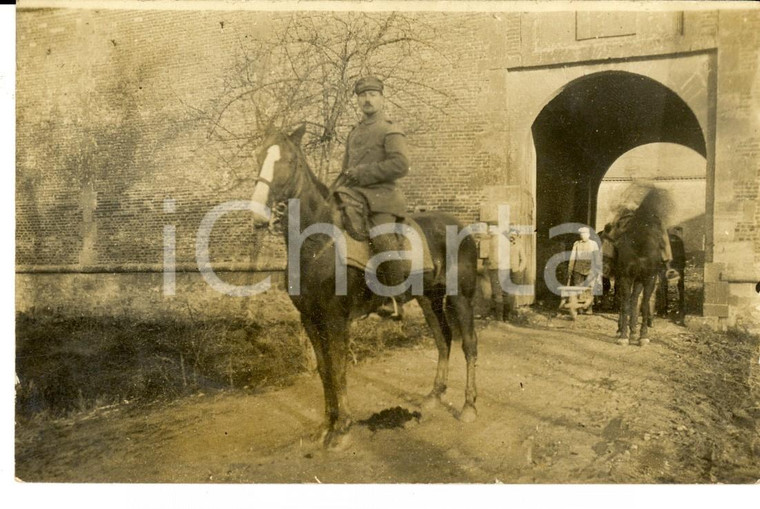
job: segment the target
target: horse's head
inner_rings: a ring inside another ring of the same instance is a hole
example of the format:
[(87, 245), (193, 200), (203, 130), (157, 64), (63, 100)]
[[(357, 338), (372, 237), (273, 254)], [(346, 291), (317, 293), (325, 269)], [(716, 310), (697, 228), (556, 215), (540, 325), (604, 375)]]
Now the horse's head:
[[(296, 191), (297, 174), (299, 163), (299, 158), (303, 157), (300, 148), (301, 140), (305, 132), (305, 126), (303, 125), (288, 135), (278, 132), (267, 134), (262, 144), (256, 151), (256, 162), (258, 169), (253, 195), (253, 201), (271, 208), (273, 203), (283, 201), (292, 197)], [(257, 225), (266, 224), (268, 220), (255, 214), (255, 221)]]

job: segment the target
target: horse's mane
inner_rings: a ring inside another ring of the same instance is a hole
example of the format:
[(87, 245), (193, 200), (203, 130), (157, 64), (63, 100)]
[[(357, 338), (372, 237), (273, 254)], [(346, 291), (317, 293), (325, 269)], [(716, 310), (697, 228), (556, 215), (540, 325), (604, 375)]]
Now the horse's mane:
[(630, 224), (628, 233), (635, 238), (654, 237), (658, 242), (662, 235), (664, 228), (664, 221), (672, 206), (672, 201), (667, 191), (661, 189), (653, 188), (646, 194), (638, 208), (634, 212)]
[(291, 142), (295, 148), (298, 155), (298, 164), (303, 166), (305, 173), (311, 182), (323, 198), (328, 199), (330, 194), (329, 188), (315, 175), (310, 166), (307, 158), (303, 151), (301, 146)]
[(666, 191), (659, 189), (652, 189), (646, 195), (638, 208), (634, 211), (626, 229), (619, 239), (619, 262), (630, 269), (634, 266), (647, 272), (658, 266), (661, 261), (661, 243), (664, 230), (664, 220), (671, 207), (671, 200), (669, 195)]

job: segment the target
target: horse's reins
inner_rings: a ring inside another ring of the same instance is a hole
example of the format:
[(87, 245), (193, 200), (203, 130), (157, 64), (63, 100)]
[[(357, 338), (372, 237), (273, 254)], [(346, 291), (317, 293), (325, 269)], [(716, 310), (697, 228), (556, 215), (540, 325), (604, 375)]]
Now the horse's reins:
[(345, 172), (341, 172), (335, 179), (331, 185), (330, 185), (329, 189), (331, 193), (337, 189), (343, 182), (343, 180), (345, 180), (346, 173)]
[(256, 176), (252, 178), (253, 182), (256, 183), (263, 182), (270, 190), (271, 192), (272, 186), (272, 181), (266, 178), (259, 175)]

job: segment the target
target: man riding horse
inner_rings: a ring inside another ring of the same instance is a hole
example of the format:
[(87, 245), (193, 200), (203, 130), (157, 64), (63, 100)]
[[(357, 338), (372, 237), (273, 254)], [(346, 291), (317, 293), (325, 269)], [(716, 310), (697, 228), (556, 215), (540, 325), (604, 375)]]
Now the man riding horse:
[[(322, 440), (326, 447), (341, 447), (346, 445), (353, 420), (349, 406), (347, 374), (351, 322), (378, 308), (390, 285), (379, 286), (365, 269), (346, 264), (346, 239), (339, 230), (345, 229), (356, 240), (368, 240), (366, 218), (350, 204), (369, 204), (371, 224), (394, 226), (405, 213), (404, 197), (395, 187), (395, 180), (409, 172), (404, 135), (382, 115), (382, 84), (376, 79), (359, 80), (356, 89), (365, 118), (351, 133), (343, 172), (331, 189), (324, 185), (311, 170), (301, 145), (305, 130), (304, 124), (289, 134), (273, 131), (267, 133), (256, 151), (256, 182), (252, 201), (268, 210), (285, 204), (282, 233), (289, 254), (286, 283), (291, 300), (300, 314), (302, 324), (313, 346), (324, 394), (325, 416)], [(476, 388), (477, 340), (472, 303), (476, 292), (478, 248), (471, 235), (465, 235), (456, 246), (449, 246), (449, 231), (461, 232), (467, 228), (453, 216), (437, 211), (410, 214), (405, 220), (412, 221), (427, 249), (432, 270), (422, 270), (422, 292), (412, 292), (422, 311), (435, 339), (438, 357), (433, 389), (419, 404), (427, 408), (439, 405), (447, 388), (450, 355), (453, 336), (460, 337), (466, 363), (465, 403), (457, 416), (463, 423), (476, 420)], [(400, 234), (371, 238), (373, 251), (401, 251)], [(383, 261), (380, 266), (390, 266), (392, 283), (400, 281), (407, 271), (407, 263)], [(256, 224), (262, 226), (271, 223), (271, 214), (258, 214)], [(360, 228), (347, 227), (355, 219)]]
[[(401, 190), (397, 188), (395, 181), (407, 175), (409, 168), (409, 159), (406, 137), (402, 130), (384, 114), (383, 82), (378, 78), (370, 76), (357, 80), (354, 90), (364, 117), (349, 134), (341, 174), (335, 184), (352, 188), (364, 197), (368, 210), (370, 227), (396, 223), (406, 215), (406, 200)], [(405, 279), (405, 261), (391, 258), (381, 264), (382, 270), (378, 275), (383, 284), (390, 287), (402, 284)], [(389, 251), (399, 251), (404, 249), (403, 239), (400, 234), (389, 233), (370, 238), (370, 246), (374, 254)], [(401, 309), (397, 302), (401, 297), (391, 297), (386, 306), (379, 310), (379, 314), (401, 320)]]

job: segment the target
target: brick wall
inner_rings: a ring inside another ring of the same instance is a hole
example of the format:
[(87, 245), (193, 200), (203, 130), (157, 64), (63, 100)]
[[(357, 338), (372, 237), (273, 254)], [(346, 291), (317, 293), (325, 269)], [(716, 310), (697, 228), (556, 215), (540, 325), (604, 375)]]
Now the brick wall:
[[(760, 121), (757, 114), (760, 103), (760, 88), (757, 84), (760, 73), (757, 56), (760, 51), (760, 13), (732, 12), (722, 11), (720, 15), (720, 45), (733, 50), (719, 52), (718, 69), (718, 96), (717, 118), (715, 215), (722, 229), (716, 223), (716, 243), (749, 242), (753, 247), (755, 269), (760, 268), (760, 232), (756, 230), (760, 216), (760, 209), (757, 205), (760, 188)], [(719, 253), (715, 254), (717, 262), (724, 261), (728, 263), (727, 270), (739, 278), (746, 278), (749, 267), (741, 267)]]
[[(265, 35), (278, 15), (252, 12), (18, 10), (17, 131), (17, 263), (21, 269), (120, 270), (161, 269), (163, 225), (177, 225), (177, 264), (195, 263), (195, 233), (204, 214), (220, 202), (250, 198), (251, 186), (221, 189), (225, 179), (212, 154), (204, 124), (196, 120), (192, 106), (204, 106), (220, 92), (246, 34)], [(627, 20), (610, 20), (612, 27), (635, 27), (637, 36), (600, 35), (579, 41), (575, 13), (495, 13), (427, 14), (424, 19), (440, 33), (439, 47), (447, 57), (426, 77), (430, 84), (455, 98), (445, 114), (421, 101), (415, 108), (428, 123), (410, 133), (412, 172), (404, 181), (411, 208), (422, 207), (452, 212), (466, 222), (476, 221), (486, 187), (518, 185), (532, 191), (534, 165), (529, 128), (536, 111), (527, 119), (524, 104), (545, 103), (550, 97), (535, 98), (534, 83), (521, 81), (518, 70), (544, 69), (555, 91), (568, 81), (565, 63), (592, 62), (597, 67), (610, 59), (634, 57), (627, 67), (651, 65), (640, 59), (718, 48), (715, 177), (715, 262), (725, 263), (725, 274), (733, 271), (729, 254), (749, 273), (734, 277), (749, 279), (760, 267), (760, 207), (756, 207), (760, 186), (757, 70), (760, 23), (757, 13), (698, 11), (681, 13), (640, 13)], [(283, 247), (277, 238), (254, 238), (248, 214), (234, 213), (218, 224), (211, 243), (213, 261), (252, 264), (261, 269), (283, 267)], [(686, 74), (663, 78), (683, 81), (682, 95), (689, 104), (703, 100), (705, 84), (694, 84)], [(175, 213), (164, 213), (164, 199), (175, 200)]]
[[(177, 262), (193, 263), (195, 234), (203, 214), (225, 200), (249, 198), (252, 188), (244, 185), (229, 191), (216, 190), (223, 177), (210, 156), (204, 125), (194, 120), (193, 110), (184, 105), (204, 105), (218, 94), (234, 61), (239, 39), (264, 30), (273, 15), (251, 12), (143, 12), (55, 10), (21, 11), (18, 16), (18, 105), (17, 264), (25, 266), (115, 267), (159, 265), (162, 259), (162, 231), (165, 224), (177, 225)], [(481, 63), (488, 56), (489, 40), (469, 38), (482, 21), (483, 15), (430, 15), (430, 21), (443, 35), (440, 49), (451, 57), (451, 65), (430, 76), (430, 85), (452, 94), (456, 104), (445, 114), (419, 103), (419, 116), (430, 120), (426, 132), (411, 133), (413, 170), (406, 182), (411, 209), (421, 206), (453, 212), (468, 221), (476, 219), (481, 186), (504, 173), (500, 159), (475, 148), (478, 134), (488, 129), (481, 105), (477, 104), (485, 80)], [(251, 262), (254, 240), (247, 213), (233, 213), (217, 225), (211, 244), (214, 261)], [(277, 269), (284, 263), (280, 239), (266, 237), (257, 265)], [(176, 213), (163, 213), (163, 200), (175, 199)]]
[[(487, 111), (480, 101), (488, 88), (489, 78), (483, 64), (489, 57), (489, 38), (473, 39), (470, 34), (475, 33), (485, 24), (482, 16), (460, 15), (453, 18), (448, 16), (439, 20), (439, 30), (447, 35), (443, 49), (453, 60), (451, 64), (441, 69), (439, 74), (430, 76), (430, 84), (457, 97), (447, 116), (429, 110), (431, 131), (415, 135), (411, 140), (414, 150), (413, 170), (408, 179), (407, 195), (411, 204), (454, 213), (467, 222), (476, 221), (482, 198), (482, 187), (504, 180), (505, 167), (500, 158), (492, 153), (494, 147), (484, 146), (482, 142), (483, 136), (491, 127), (488, 122)], [(491, 104), (492, 108), (504, 110), (505, 104)]]
[[(250, 188), (223, 192), (217, 190), (218, 178), (204, 151), (208, 149), (203, 128), (186, 105), (203, 105), (209, 94), (221, 87), (225, 73), (233, 61), (238, 36), (231, 30), (221, 30), (220, 20), (256, 31), (257, 18), (232, 13), (87, 11), (60, 10), (18, 12), (18, 75), (17, 262), (21, 265), (47, 266), (64, 265), (123, 267), (131, 264), (160, 265), (162, 258), (162, 233), (164, 224), (177, 224), (177, 262), (194, 261), (194, 234), (204, 213), (220, 202), (250, 196)], [(219, 223), (212, 246), (214, 260), (249, 260), (252, 238), (249, 219), (241, 212)], [(176, 213), (165, 214), (162, 204), (167, 197), (176, 200)]]
[(760, 109), (760, 68), (757, 56), (760, 51), (760, 12), (721, 11), (719, 31), (717, 116), (714, 210), (714, 261), (705, 269), (705, 315), (719, 318), (729, 324), (738, 322), (760, 324), (760, 310), (755, 284), (760, 278), (760, 208), (758, 204), (760, 185), (760, 118), (757, 113)]

